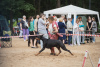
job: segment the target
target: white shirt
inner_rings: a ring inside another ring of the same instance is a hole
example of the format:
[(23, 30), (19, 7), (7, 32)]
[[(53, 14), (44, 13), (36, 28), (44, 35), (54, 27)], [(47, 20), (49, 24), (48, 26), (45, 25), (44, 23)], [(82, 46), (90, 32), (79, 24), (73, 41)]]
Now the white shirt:
[(68, 31), (72, 31), (72, 29), (73, 27), (71, 22), (69, 20), (67, 23), (67, 29)]
[[(51, 33), (49, 34), (53, 34), (53, 29), (52, 24), (53, 23), (49, 24), (49, 26), (48, 31)], [(56, 27), (56, 25), (53, 26)]]
[(75, 23), (74, 26), (74, 32), (79, 32), (79, 24)]
[[(78, 28), (82, 31), (84, 31), (84, 27), (80, 27)], [(84, 25), (82, 21), (81, 22), (80, 20), (79, 25)]]

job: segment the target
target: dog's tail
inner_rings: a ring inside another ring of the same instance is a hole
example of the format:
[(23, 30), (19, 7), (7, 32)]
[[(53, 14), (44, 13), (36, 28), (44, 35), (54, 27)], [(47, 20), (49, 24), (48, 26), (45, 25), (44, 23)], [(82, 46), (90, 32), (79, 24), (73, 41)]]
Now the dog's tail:
[(67, 49), (64, 44), (60, 47), (64, 50), (67, 51), (72, 55), (73, 55), (70, 50)]

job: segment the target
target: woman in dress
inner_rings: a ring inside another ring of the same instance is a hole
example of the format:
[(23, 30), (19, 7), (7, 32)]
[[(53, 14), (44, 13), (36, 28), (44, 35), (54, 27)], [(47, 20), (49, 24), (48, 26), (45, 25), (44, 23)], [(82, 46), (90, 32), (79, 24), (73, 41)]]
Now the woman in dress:
[[(89, 15), (87, 22), (87, 34), (92, 34), (92, 20), (90, 16)], [(90, 42), (92, 42), (92, 37), (88, 37), (90, 38)], [(88, 44), (88, 39), (87, 42)]]
[[(97, 24), (94, 17), (92, 19), (93, 23), (92, 21), (92, 35), (95, 35), (95, 32), (97, 32)], [(93, 43), (95, 43), (95, 36), (93, 36), (92, 39)]]
[(63, 18), (60, 18), (58, 23), (59, 29), (59, 33), (63, 33), (64, 34), (63, 37), (59, 37), (59, 40), (63, 41), (64, 44), (66, 37), (65, 32), (66, 26), (63, 22)]
[[(84, 34), (84, 25), (82, 21), (82, 17), (78, 17), (79, 21), (79, 34)], [(84, 44), (84, 36), (79, 36), (80, 43), (83, 44)]]
[[(30, 35), (34, 35), (35, 34), (35, 30), (34, 30), (34, 24), (33, 24), (33, 21), (34, 20), (32, 16), (29, 17), (28, 24), (29, 25), (29, 33)], [(35, 45), (36, 41), (35, 41), (35, 37), (31, 36), (29, 38), (30, 39), (29, 41), (30, 41), (30, 44), (31, 44), (31, 48), (36, 48), (36, 45)], [(33, 43), (33, 41), (35, 42)], [(34, 44), (34, 45), (33, 45)]]

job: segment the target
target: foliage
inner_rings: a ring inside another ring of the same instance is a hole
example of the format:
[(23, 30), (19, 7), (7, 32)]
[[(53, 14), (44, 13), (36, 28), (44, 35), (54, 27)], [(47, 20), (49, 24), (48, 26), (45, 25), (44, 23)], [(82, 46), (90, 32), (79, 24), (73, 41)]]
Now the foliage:
[[(3, 15), (7, 17), (11, 16), (9, 14), (10, 11), (14, 12), (13, 13), (14, 18), (18, 18), (19, 16), (19, 14), (20, 16), (22, 12), (20, 11), (24, 11), (27, 12), (31, 10), (34, 10), (35, 9), (32, 4), (24, 2), (26, 1), (24, 0), (2, 0), (0, 3), (0, 11), (1, 15)], [(8, 17), (8, 19), (9, 19), (9, 18)]]
[[(10, 11), (12, 11), (14, 16), (13, 17), (13, 18), (17, 18), (22, 16), (24, 14), (28, 16), (33, 15), (35, 15), (43, 12), (44, 11), (52, 9), (57, 8), (57, 4), (58, 2), (57, 1), (59, 0), (0, 0), (1, 1), (0, 4), (0, 14), (4, 15), (5, 16), (9, 19), (10, 13), (9, 15)], [(60, 4), (61, 7), (64, 6), (71, 4), (74, 5), (85, 8), (87, 8), (88, 10), (89, 6), (89, 0), (77, 0), (79, 1), (75, 0), (60, 0), (60, 2), (61, 6)], [(100, 6), (99, 1), (99, 0), (94, 1), (96, 0), (91, 0), (91, 9), (97, 11), (99, 11), (100, 12), (99, 4)], [(40, 7), (39, 5), (40, 2)]]
[[(28, 19), (29, 16), (33, 16), (37, 14), (43, 13), (43, 11), (44, 11), (56, 8), (58, 7), (58, 5), (59, 3), (59, 6), (64, 7), (62, 6), (70, 5), (70, 4), (74, 5), (88, 9), (89, 9), (89, 0), (0, 0), (0, 15), (4, 15), (5, 17), (11, 21), (11, 23), (13, 23), (12, 20), (13, 19), (17, 19), (22, 17), (22, 15), (26, 15)], [(100, 11), (99, 4), (100, 6), (99, 0), (91, 0), (91, 8), (92, 10), (100, 12)], [(13, 24), (10, 24), (10, 27), (14, 25)]]

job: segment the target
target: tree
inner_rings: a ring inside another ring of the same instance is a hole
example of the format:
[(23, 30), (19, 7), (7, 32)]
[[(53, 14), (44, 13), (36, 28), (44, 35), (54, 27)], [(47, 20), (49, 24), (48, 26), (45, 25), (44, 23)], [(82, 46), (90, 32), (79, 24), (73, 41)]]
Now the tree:
[[(72, 4), (73, 5), (80, 6), (78, 7), (83, 7), (87, 9), (89, 8), (89, 0), (77, 0), (79, 1), (75, 0), (0, 0), (0, 14), (3, 15), (8, 19), (10, 19), (11, 23), (10, 26), (12, 31), (13, 26), (12, 28), (12, 19), (15, 18), (22, 17), (22, 15), (26, 15), (27, 17), (38, 14), (42, 13), (44, 11), (56, 8), (57, 7), (61, 7)], [(99, 0), (94, 1), (96, 0), (91, 0), (91, 9), (97, 11), (99, 11), (100, 12), (99, 4), (100, 6), (99, 1)]]
[[(7, 17), (7, 19), (10, 19), (10, 28), (13, 33), (13, 19), (17, 17), (18, 17), (18, 12), (20, 14), (21, 9), (22, 11), (26, 11), (27, 12), (31, 10), (31, 9), (34, 10), (34, 8), (32, 4), (27, 3), (23, 0), (2, 0), (0, 3), (0, 11), (1, 15), (3, 15)], [(2, 10), (3, 10), (3, 11), (2, 12)], [(11, 18), (8, 18), (9, 17)]]
[(57, 0), (57, 8), (61, 6), (60, 4), (60, 0)]

